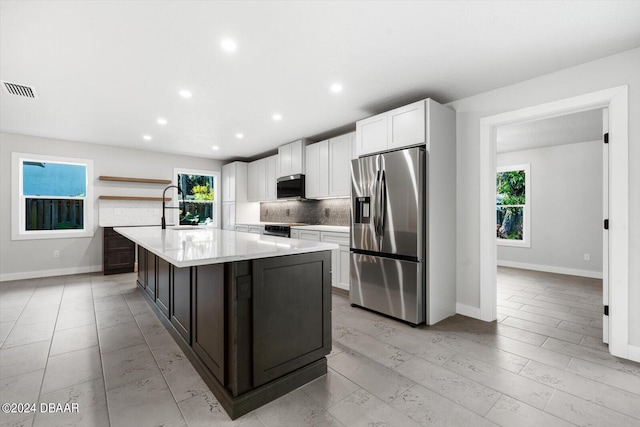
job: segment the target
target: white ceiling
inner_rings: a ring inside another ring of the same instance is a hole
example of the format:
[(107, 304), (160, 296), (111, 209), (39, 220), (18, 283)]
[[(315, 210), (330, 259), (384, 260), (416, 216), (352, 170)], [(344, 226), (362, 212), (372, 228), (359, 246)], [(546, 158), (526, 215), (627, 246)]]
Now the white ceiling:
[[(275, 149), (278, 145), (303, 137), (319, 138), (353, 127), (354, 121), (428, 96), (445, 103), (640, 46), (640, 1), (436, 1), (414, 2), (392, 1), (277, 1), (84, 1), (2, 1), (0, 5), (0, 79), (36, 87), (39, 99), (33, 100), (0, 93), (0, 131), (224, 159), (249, 157)], [(219, 43), (224, 36), (235, 39), (239, 48), (233, 54), (222, 50)], [(340, 81), (345, 89), (340, 95), (329, 92), (330, 84)], [(193, 92), (192, 99), (182, 99), (177, 93), (185, 87)], [(271, 117), (276, 111), (284, 116), (280, 122), (274, 122)], [(166, 127), (156, 124), (158, 116), (168, 120)], [(245, 135), (241, 141), (234, 137), (239, 131)], [(142, 140), (145, 133), (153, 137), (151, 141)]]
[(497, 152), (507, 152), (561, 145), (601, 140), (603, 133), (603, 109), (596, 109), (539, 120), (499, 127), (497, 131)]

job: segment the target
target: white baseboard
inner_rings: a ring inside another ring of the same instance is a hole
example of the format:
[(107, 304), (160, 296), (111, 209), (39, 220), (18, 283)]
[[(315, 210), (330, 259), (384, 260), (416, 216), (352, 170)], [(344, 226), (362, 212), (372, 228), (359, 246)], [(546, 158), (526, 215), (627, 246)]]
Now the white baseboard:
[(502, 260), (498, 260), (497, 265), (499, 266), (516, 268), (561, 274), (592, 278), (600, 279), (604, 278), (602, 272), (587, 270), (573, 269), (561, 267), (544, 265), (524, 263)]
[(96, 265), (98, 266), (76, 267), (57, 269), (45, 270), (10, 273), (0, 274), (0, 282), (14, 280), (30, 279), (37, 278), (59, 276), (78, 274), (99, 272), (102, 271), (102, 265)]
[(480, 320), (482, 320), (481, 317), (481, 311), (479, 307), (474, 307), (459, 303), (456, 303), (456, 313), (462, 315)]
[(628, 347), (628, 359), (636, 362), (640, 362), (640, 346), (636, 346), (629, 344)]

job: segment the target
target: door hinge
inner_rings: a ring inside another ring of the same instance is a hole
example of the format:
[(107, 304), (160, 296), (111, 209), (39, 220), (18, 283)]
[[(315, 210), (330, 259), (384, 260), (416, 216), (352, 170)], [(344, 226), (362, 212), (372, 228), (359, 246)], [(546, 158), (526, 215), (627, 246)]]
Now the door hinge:
[(604, 143), (607, 144), (609, 143), (609, 133), (605, 133), (604, 136)]
[(610, 306), (606, 305), (604, 307), (604, 314), (605, 316), (609, 316), (609, 307)]
[(608, 219), (604, 219), (604, 229), (607, 230), (609, 229), (609, 221)]

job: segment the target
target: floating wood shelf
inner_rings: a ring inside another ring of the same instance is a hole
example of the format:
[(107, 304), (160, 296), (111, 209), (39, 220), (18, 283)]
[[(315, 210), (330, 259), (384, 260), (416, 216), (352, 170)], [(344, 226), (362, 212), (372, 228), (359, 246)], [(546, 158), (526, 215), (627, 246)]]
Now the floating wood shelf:
[(106, 176), (99, 176), (99, 180), (106, 181), (134, 182), (142, 183), (157, 184), (171, 184), (172, 180), (160, 179), (156, 179), (138, 178), (128, 177)]
[[(163, 201), (163, 197), (151, 197), (129, 196), (116, 196), (102, 195), (98, 197), (101, 200), (119, 200), (142, 201)], [(164, 201), (170, 201), (172, 198), (165, 198)]]

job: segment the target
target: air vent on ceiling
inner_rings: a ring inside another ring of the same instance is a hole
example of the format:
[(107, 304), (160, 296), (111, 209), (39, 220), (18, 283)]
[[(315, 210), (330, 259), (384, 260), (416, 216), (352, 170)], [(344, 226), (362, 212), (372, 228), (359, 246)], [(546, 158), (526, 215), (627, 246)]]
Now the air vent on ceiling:
[(3, 87), (8, 94), (10, 94), (29, 98), (38, 99), (38, 97), (34, 87), (3, 81), (2, 82)]

